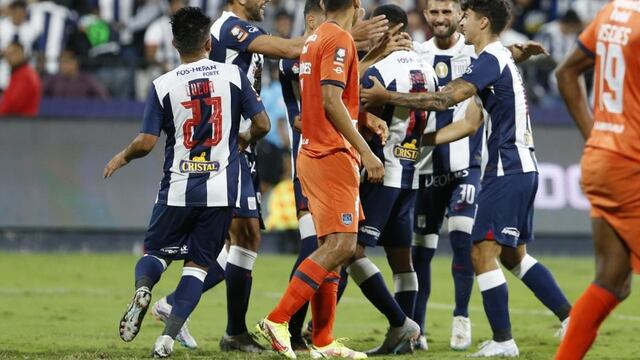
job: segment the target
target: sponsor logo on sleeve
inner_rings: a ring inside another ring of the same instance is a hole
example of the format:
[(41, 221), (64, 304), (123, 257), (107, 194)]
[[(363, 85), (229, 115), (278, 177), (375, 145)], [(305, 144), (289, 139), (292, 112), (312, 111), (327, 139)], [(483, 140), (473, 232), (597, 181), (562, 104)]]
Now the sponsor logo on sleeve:
[(344, 70), (342, 66), (336, 66), (333, 70), (336, 74), (340, 74), (344, 73)]
[(347, 52), (345, 48), (337, 48), (335, 53), (334, 62), (334, 63), (343, 64), (344, 64)]
[(243, 42), (248, 37), (248, 33), (239, 25), (236, 25), (231, 29), (230, 34), (239, 42)]

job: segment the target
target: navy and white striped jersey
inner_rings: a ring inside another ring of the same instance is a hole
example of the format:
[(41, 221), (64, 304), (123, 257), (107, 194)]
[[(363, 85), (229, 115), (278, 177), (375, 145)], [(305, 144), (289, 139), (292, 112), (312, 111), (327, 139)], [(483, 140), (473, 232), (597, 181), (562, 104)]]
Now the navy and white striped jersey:
[[(212, 42), (212, 49), (210, 55), (210, 59), (218, 62), (237, 65), (241, 70), (245, 72), (255, 91), (259, 94), (261, 89), (261, 80), (264, 58), (262, 54), (257, 54), (249, 52), (248, 48), (250, 44), (256, 37), (266, 34), (263, 30), (252, 24), (237, 17), (233, 12), (223, 11), (222, 15), (214, 22), (211, 28)], [(248, 119), (243, 119), (240, 130), (244, 132), (250, 125)]]
[[(428, 115), (427, 111), (385, 105), (382, 110), (381, 118), (387, 123), (389, 130), (389, 136), (385, 145), (381, 144), (380, 139), (376, 136), (369, 142), (374, 153), (384, 162), (385, 172), (383, 186), (405, 189), (418, 189), (418, 171), (416, 171), (416, 163), (418, 159), (421, 137), (427, 125)], [(362, 87), (367, 88), (374, 86), (369, 76), (375, 76), (388, 90), (402, 93), (419, 92), (436, 92), (437, 79), (433, 68), (416, 53), (412, 51), (396, 51), (367, 69), (362, 78)]]
[(237, 66), (213, 62), (207, 58), (193, 63), (184, 64), (154, 80), (146, 105), (141, 132), (159, 136), (163, 130), (166, 134), (164, 173), (156, 203), (170, 206), (217, 207), (238, 206), (239, 182), (239, 166), (238, 135), (241, 116), (249, 118), (265, 110), (245, 74)]
[(531, 172), (537, 172), (537, 163), (534, 152), (534, 145), (524, 83), (510, 51), (498, 41), (486, 46), (476, 59), (469, 66), (462, 79), (476, 86), (484, 107), (490, 115), (490, 119), (487, 125), (487, 150), (488, 154), (487, 163), (484, 169), (484, 176), (488, 177)]
[(169, 16), (165, 15), (152, 22), (145, 32), (144, 41), (145, 46), (156, 46), (155, 59), (159, 64), (167, 64), (169, 68), (176, 68), (180, 63), (180, 57), (178, 52), (172, 44), (173, 39), (173, 35)]
[(43, 53), (45, 61), (45, 71), (52, 74), (58, 73), (59, 60), (61, 53), (66, 47), (68, 38), (72, 31), (76, 21), (75, 15), (67, 8), (50, 1), (43, 1), (34, 3), (29, 6), (29, 12), (30, 22), (36, 28), (41, 29), (39, 37), (36, 44), (36, 50)]
[(292, 176), (295, 180), (297, 176), (296, 166), (297, 156), (301, 148), (301, 135), (298, 131), (294, 129), (294, 120), (296, 116), (300, 115), (299, 88), (299, 59), (281, 59), (279, 63), (279, 80), (281, 85), (283, 98), (286, 108), (286, 114), (289, 124), (289, 138), (291, 146)]
[[(40, 28), (34, 26), (31, 22), (27, 21), (21, 24), (16, 26), (9, 17), (0, 17), (0, 55), (8, 45), (14, 42), (18, 42), (23, 45), (26, 53), (30, 55), (34, 47), (40, 32)], [(8, 85), (11, 73), (10, 66), (4, 58), (0, 58), (0, 89), (5, 89)]]
[[(474, 167), (480, 167), (482, 163), (482, 148), (484, 144), (484, 137), (483, 130), (479, 129), (475, 135), (461, 139), (451, 143), (434, 146), (424, 147), (421, 152), (421, 158), (418, 164), (420, 174), (444, 174), (451, 173)], [(472, 60), (477, 57), (473, 46), (465, 44), (464, 36), (459, 33), (459, 38), (455, 45), (447, 50), (438, 48), (433, 38), (422, 44), (414, 44), (414, 48), (428, 64), (432, 65), (436, 73), (439, 90), (453, 80), (462, 76)], [(444, 111), (432, 113), (425, 132), (430, 133), (464, 118), (467, 105), (469, 100), (466, 100)]]
[(224, 3), (222, 0), (189, 0), (188, 2), (190, 7), (196, 7), (201, 9), (203, 13), (213, 19), (217, 18), (220, 15), (223, 5), (226, 4), (226, 0)]

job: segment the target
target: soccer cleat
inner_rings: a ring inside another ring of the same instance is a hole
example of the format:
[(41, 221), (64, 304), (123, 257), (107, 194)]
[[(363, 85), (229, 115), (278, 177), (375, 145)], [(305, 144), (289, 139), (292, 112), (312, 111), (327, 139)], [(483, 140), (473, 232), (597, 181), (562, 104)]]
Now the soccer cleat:
[[(168, 320), (172, 309), (172, 307), (166, 300), (165, 296), (154, 303), (151, 309), (151, 314), (158, 320), (164, 323)], [(196, 349), (198, 345), (196, 341), (189, 331), (187, 326), (187, 322), (185, 322), (176, 337), (176, 340), (183, 346), (189, 349)]]
[(144, 286), (136, 290), (133, 297), (120, 321), (119, 328), (119, 333), (122, 340), (126, 342), (132, 341), (136, 336), (141, 328), (141, 324), (151, 300), (151, 293), (148, 287)]
[(427, 339), (425, 335), (420, 335), (415, 345), (415, 350), (427, 351), (428, 349), (428, 344)]
[(407, 317), (403, 325), (398, 327), (390, 327), (385, 336), (383, 343), (379, 346), (366, 352), (369, 355), (401, 354), (412, 353), (414, 348), (414, 344), (420, 336), (420, 329), (419, 325), (409, 318)]
[(295, 359), (296, 355), (291, 346), (290, 338), (291, 336), (288, 329), (288, 323), (275, 323), (265, 318), (256, 325), (257, 332), (267, 340), (275, 351), (288, 358)]
[(570, 317), (567, 317), (566, 319), (562, 321), (561, 326), (556, 332), (554, 335), (554, 336), (558, 338), (562, 341), (567, 330), (569, 325)]
[(308, 344), (304, 338), (300, 335), (296, 336), (292, 336), (291, 339), (291, 346), (292, 348), (296, 353), (301, 352), (308, 352), (309, 348)]
[(221, 351), (237, 351), (249, 353), (259, 353), (265, 350), (263, 346), (256, 342), (252, 335), (247, 332), (239, 335), (232, 336), (225, 334), (221, 339), (219, 344)]
[(467, 350), (470, 346), (472, 341), (471, 334), (471, 324), (469, 318), (461, 316), (454, 316), (452, 323), (452, 332), (450, 341), (450, 345), (451, 349), (458, 351), (462, 351)]
[(310, 350), (311, 358), (315, 359), (336, 357), (352, 359), (363, 359), (367, 358), (367, 354), (350, 349), (344, 345), (340, 339), (337, 339), (328, 345), (321, 347), (312, 346)]
[(312, 320), (308, 321), (307, 326), (302, 329), (301, 334), (302, 338), (306, 341), (307, 344), (311, 344), (312, 342)]
[(506, 341), (501, 342), (497, 342), (492, 340), (485, 341), (479, 346), (480, 350), (477, 352), (468, 356), (473, 358), (486, 357), (519, 357), (519, 350), (514, 340), (511, 339)]
[(168, 335), (160, 335), (157, 339), (154, 345), (153, 356), (155, 358), (166, 358), (170, 356), (173, 350), (174, 339), (173, 339)]

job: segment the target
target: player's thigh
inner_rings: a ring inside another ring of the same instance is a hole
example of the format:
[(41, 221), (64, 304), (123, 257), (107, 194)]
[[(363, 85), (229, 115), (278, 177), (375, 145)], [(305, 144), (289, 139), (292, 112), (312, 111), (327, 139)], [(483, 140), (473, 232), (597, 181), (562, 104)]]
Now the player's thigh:
[(333, 233), (351, 233), (356, 234), (358, 230), (358, 222), (365, 219), (359, 197), (359, 184), (360, 180), (357, 163), (347, 152), (339, 152), (320, 158), (312, 158), (302, 153), (298, 157), (299, 176), (303, 190), (309, 201), (309, 209), (312, 213), (318, 238), (322, 238)]
[(203, 267), (208, 267), (213, 261), (215, 257), (221, 250), (224, 244), (231, 223), (232, 215), (232, 208), (228, 207), (205, 207), (199, 208), (195, 215), (195, 222), (193, 227), (188, 236), (189, 242), (189, 255), (187, 259)]
[(380, 184), (374, 184), (366, 182), (360, 185), (360, 197), (363, 210), (367, 218), (359, 224), (358, 241), (362, 246), (370, 247), (374, 247), (379, 244), (382, 245), (381, 241), (388, 225), (392, 222), (392, 218), (396, 215), (394, 209), (402, 189), (391, 188)]
[(417, 193), (414, 208), (414, 222), (413, 229), (415, 236), (413, 243), (414, 246), (420, 246), (434, 249), (437, 248), (439, 233), (451, 195), (451, 187), (448, 183), (436, 182), (437, 176), (429, 175), (420, 175), (420, 186)]
[(188, 207), (180, 207), (155, 204), (151, 216), (149, 226), (146, 232), (144, 242), (144, 248), (145, 254), (152, 255), (169, 260), (174, 260), (183, 259), (186, 254), (188, 246), (188, 235), (194, 222), (191, 213), (194, 208)]
[(630, 259), (630, 250), (611, 225), (603, 218), (592, 218), (592, 228), (594, 243), (596, 266), (596, 277), (595, 282), (601, 286), (612, 291), (620, 298), (625, 298), (630, 293), (630, 281), (632, 270)]
[(394, 189), (394, 197), (393, 202), (380, 202), (378, 206), (381, 207), (387, 206), (390, 210), (389, 215), (387, 216), (385, 229), (382, 232), (378, 245), (388, 248), (410, 248), (412, 244), (414, 207), (417, 194), (417, 190), (407, 189)]
[(462, 232), (467, 234), (471, 234), (477, 209), (478, 198), (480, 187), (481, 172), (479, 168), (472, 168), (457, 172), (457, 176), (452, 183), (447, 211), (448, 229), (450, 233), (456, 231)]
[[(251, 219), (258, 219), (259, 227), (264, 228), (261, 216), (261, 195), (259, 191), (259, 179), (257, 179), (257, 172), (255, 169), (255, 155), (245, 152), (240, 155), (240, 182), (239, 207), (234, 210), (234, 218)], [(259, 236), (258, 239), (254, 241), (259, 241)]]

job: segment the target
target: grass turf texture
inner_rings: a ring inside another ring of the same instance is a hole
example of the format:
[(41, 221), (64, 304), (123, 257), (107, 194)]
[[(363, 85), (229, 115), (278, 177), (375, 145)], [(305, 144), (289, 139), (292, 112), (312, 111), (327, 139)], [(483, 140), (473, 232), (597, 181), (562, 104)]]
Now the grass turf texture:
[[(0, 253), (0, 358), (45, 359), (94, 359), (149, 358), (154, 340), (162, 331), (163, 326), (148, 313), (139, 336), (132, 343), (123, 343), (118, 336), (118, 322), (133, 292), (133, 270), (137, 257), (127, 254), (89, 255), (52, 255)], [(560, 324), (514, 276), (508, 275), (513, 332), (523, 359), (551, 359), (559, 342), (552, 336)], [(240, 353), (221, 353), (218, 344), (226, 325), (225, 286), (221, 285), (204, 295), (188, 324), (200, 347), (194, 351), (185, 350), (176, 342), (173, 359), (279, 359), (276, 355), (248, 355)], [(461, 359), (469, 352), (454, 352), (448, 349), (453, 294), (448, 257), (436, 257), (433, 266), (433, 284), (427, 323), (430, 351), (415, 354), (414, 358)], [(351, 282), (339, 306), (335, 330), (336, 336), (351, 338), (347, 345), (362, 351), (380, 344), (386, 330), (386, 320), (366, 301), (355, 283)], [(640, 328), (640, 310), (637, 291), (607, 320), (588, 359), (640, 359), (640, 344), (637, 339)], [(274, 306), (285, 288), (294, 257), (261, 255), (255, 265), (252, 297), (247, 319), (249, 329)], [(593, 277), (593, 261), (588, 258), (544, 258), (544, 262), (552, 271), (573, 303)], [(470, 307), (474, 343), (472, 349), (481, 341), (491, 337), (476, 284)], [(175, 288), (180, 274), (181, 263), (173, 263), (153, 292), (155, 301)], [(384, 258), (374, 258), (392, 288)], [(636, 278), (634, 289), (638, 289)]]

